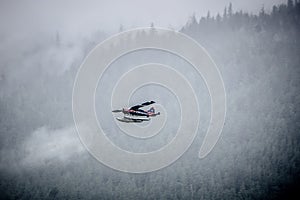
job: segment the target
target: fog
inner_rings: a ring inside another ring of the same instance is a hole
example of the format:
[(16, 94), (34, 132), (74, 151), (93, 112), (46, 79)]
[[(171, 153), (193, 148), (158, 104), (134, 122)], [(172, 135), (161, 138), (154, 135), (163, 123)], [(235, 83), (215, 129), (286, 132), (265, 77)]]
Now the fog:
[[(175, 2), (167, 1), (162, 4), (134, 1), (130, 4), (122, 3), (67, 1), (44, 2), (22, 1), (1, 1), (0, 64), (0, 192), (1, 199), (277, 199), (286, 199), (297, 190), (299, 179), (299, 128), (300, 44), (299, 35), (300, 3), (279, 4), (283, 1), (232, 1), (233, 11), (229, 11), (229, 1), (205, 1)], [(147, 50), (134, 52), (122, 57), (112, 64), (99, 82), (96, 93), (96, 110), (97, 116), (107, 135), (115, 144), (129, 151), (142, 152), (152, 151), (163, 146), (174, 138), (180, 119), (180, 103), (170, 91), (157, 85), (149, 85), (139, 88), (124, 105), (140, 103), (145, 100), (155, 100), (165, 108), (164, 112), (168, 115), (166, 124), (160, 134), (148, 140), (137, 140), (126, 135), (117, 127), (110, 109), (110, 96), (114, 86), (122, 74), (135, 66), (150, 62), (156, 62), (172, 66), (189, 80), (199, 101), (199, 107), (201, 111), (199, 128), (194, 142), (186, 153), (172, 165), (158, 171), (144, 174), (133, 174), (116, 171), (98, 162), (85, 148), (78, 137), (73, 120), (72, 109), (72, 91), (76, 73), (87, 54), (99, 43), (118, 31), (121, 24), (124, 30), (139, 26), (148, 26), (152, 21), (157, 26), (175, 29), (190, 36), (204, 46), (219, 68), (224, 81), (227, 98), (227, 115), (221, 138), (211, 153), (204, 159), (198, 159), (198, 153), (209, 124), (210, 114), (210, 97), (202, 77), (196, 73), (192, 66), (181, 58), (163, 51)], [(165, 13), (166, 7), (173, 12)], [(227, 13), (223, 13), (225, 6)], [(211, 13), (207, 16), (208, 9)]]
[(80, 144), (79, 139), (75, 134), (76, 130), (72, 127), (63, 129), (51, 130), (45, 127), (41, 127), (33, 132), (24, 142), (21, 147), (24, 152), (26, 156), (24, 158), (21, 162), (25, 165), (36, 167), (42, 166), (46, 164), (52, 160), (52, 159), (56, 160), (56, 159), (62, 162), (66, 162), (74, 156), (74, 155), (79, 154), (84, 152), (84, 147)]
[(90, 0), (86, 1), (78, 0), (73, 1), (69, 0), (39, 1), (30, 0), (18, 1), (14, 1), (1, 0), (0, 14), (1, 32), (7, 34), (11, 37), (15, 35), (22, 36), (30, 34), (53, 33), (56, 31), (64, 32), (70, 36), (88, 35), (92, 32), (100, 29), (115, 33), (119, 28), (120, 24), (127, 28), (143, 26), (149, 26), (152, 21), (157, 26), (178, 29), (184, 25), (189, 16), (195, 13), (198, 17), (205, 16), (209, 10), (214, 15), (223, 12), (225, 6), (232, 2), (236, 11), (242, 10), (253, 13), (258, 13), (263, 5), (267, 11), (271, 11), (273, 5), (285, 2), (284, 0), (257, 0), (253, 1), (243, 0), (213, 0), (209, 1), (205, 0), (189, 0), (187, 1), (181, 0), (174, 1), (170, 0), (162, 1), (157, 0), (151, 1), (141, 0), (143, 1), (135, 0), (122, 1), (114, 0)]

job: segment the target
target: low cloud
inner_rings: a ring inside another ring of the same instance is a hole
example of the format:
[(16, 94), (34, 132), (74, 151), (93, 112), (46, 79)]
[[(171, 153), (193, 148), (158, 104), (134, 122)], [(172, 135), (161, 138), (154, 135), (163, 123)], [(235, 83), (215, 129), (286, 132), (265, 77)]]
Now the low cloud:
[(77, 135), (76, 130), (74, 126), (71, 127), (63, 128), (62, 129), (52, 130), (46, 127), (39, 128), (32, 133), (24, 142), (22, 146), (24, 150), (25, 155), (21, 163), (22, 165), (29, 166), (41, 166), (47, 164), (52, 161), (68, 162), (70, 160), (75, 156), (77, 156), (86, 152)]

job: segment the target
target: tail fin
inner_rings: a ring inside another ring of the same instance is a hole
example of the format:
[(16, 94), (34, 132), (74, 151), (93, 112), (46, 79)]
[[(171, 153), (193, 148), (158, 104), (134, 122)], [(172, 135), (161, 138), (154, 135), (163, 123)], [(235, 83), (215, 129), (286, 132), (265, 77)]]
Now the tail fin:
[(154, 107), (151, 107), (148, 111), (148, 112), (153, 113), (155, 113), (155, 111)]

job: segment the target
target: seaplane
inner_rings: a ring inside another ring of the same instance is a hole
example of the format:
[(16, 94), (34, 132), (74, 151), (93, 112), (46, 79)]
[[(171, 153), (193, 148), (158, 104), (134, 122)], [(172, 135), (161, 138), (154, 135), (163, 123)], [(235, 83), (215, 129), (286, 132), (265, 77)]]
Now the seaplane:
[(145, 107), (153, 104), (157, 102), (154, 101), (150, 101), (137, 105), (133, 106), (129, 108), (124, 108), (116, 110), (112, 110), (113, 113), (124, 113), (123, 118), (117, 117), (116, 119), (121, 122), (130, 123), (139, 123), (147, 121), (150, 121), (151, 117), (156, 117), (154, 116), (160, 115), (160, 112), (155, 112), (155, 111), (154, 107), (151, 107), (151, 108), (147, 110), (142, 109), (140, 108)]

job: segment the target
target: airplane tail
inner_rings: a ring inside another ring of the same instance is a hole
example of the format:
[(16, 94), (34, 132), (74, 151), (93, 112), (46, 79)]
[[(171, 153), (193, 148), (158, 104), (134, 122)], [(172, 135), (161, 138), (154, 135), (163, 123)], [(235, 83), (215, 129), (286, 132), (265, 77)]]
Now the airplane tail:
[(148, 111), (148, 113), (153, 113), (154, 115), (155, 111), (154, 107), (151, 107)]

